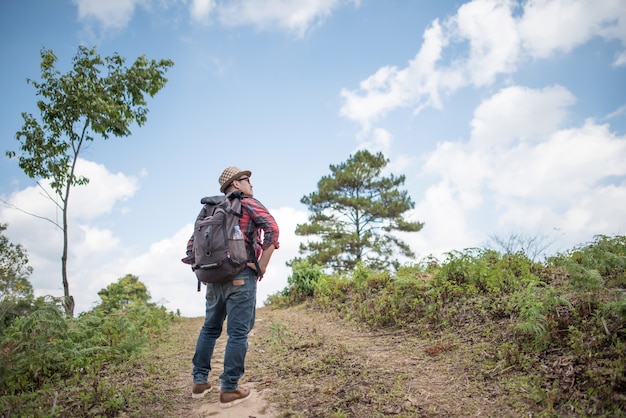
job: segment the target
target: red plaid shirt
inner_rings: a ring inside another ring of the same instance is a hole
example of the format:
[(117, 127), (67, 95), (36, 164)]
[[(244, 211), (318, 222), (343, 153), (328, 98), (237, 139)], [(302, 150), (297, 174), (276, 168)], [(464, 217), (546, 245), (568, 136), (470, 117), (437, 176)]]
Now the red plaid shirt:
[(239, 222), (240, 228), (244, 235), (246, 242), (250, 242), (254, 243), (255, 257), (259, 258), (263, 250), (274, 244), (275, 249), (279, 249), (279, 228), (274, 218), (264, 206), (257, 199), (249, 197), (242, 198), (243, 215)]

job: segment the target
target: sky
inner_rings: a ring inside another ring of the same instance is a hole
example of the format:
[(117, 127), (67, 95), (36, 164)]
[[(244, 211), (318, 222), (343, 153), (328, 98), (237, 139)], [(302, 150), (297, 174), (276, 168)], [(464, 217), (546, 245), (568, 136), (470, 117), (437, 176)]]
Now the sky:
[(416, 255), (416, 261), (517, 236), (538, 239), (552, 255), (591, 241), (597, 236), (626, 234), (626, 3), (622, 0), (477, 0), (469, 1), (423, 0), (67, 0), (0, 1), (0, 38), (3, 63), (0, 69), (0, 223), (9, 225), (4, 235), (27, 250), (34, 272), (29, 278), (37, 295), (62, 296), (61, 272), (62, 232), (52, 224), (62, 216), (45, 193), (46, 183), (28, 178), (5, 150), (20, 151), (15, 135), (23, 125), (22, 111), (38, 116), (36, 91), (25, 79), (40, 80), (41, 49), (51, 49), (58, 58), (56, 69), (67, 73), (79, 45), (94, 47), (103, 58), (118, 53), (129, 65), (139, 57), (174, 60), (166, 86), (148, 102), (148, 121), (141, 127), (133, 126), (130, 137), (97, 139), (82, 151), (77, 170), (90, 179), (89, 185), (73, 188), (70, 199), (68, 279), (78, 314), (100, 303), (97, 292), (128, 273), (139, 277), (155, 301), (187, 317), (204, 315), (204, 292), (197, 293), (194, 273), (181, 261), (203, 196), (219, 194), (218, 176), (227, 165), (251, 171), (254, 194), (272, 213), (280, 226), (280, 244), (257, 291), (259, 307), (269, 296), (285, 288), (290, 271), (285, 263), (299, 254), (295, 225), (306, 222), (309, 214), (301, 198), (317, 190), (318, 181), (360, 149), (383, 153), (390, 160), (384, 174), (406, 175), (403, 187), (416, 205), (406, 215), (407, 220), (425, 222), (421, 232), (400, 235)]

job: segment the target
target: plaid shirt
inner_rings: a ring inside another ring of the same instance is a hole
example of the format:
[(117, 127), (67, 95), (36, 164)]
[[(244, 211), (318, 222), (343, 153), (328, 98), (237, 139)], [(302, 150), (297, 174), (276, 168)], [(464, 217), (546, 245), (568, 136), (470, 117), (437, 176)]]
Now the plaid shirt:
[(254, 243), (255, 257), (259, 258), (263, 250), (274, 244), (275, 249), (279, 249), (279, 228), (274, 218), (264, 206), (256, 198), (245, 197), (242, 199), (243, 215), (239, 222), (240, 228), (244, 235), (246, 242), (250, 242)]
[[(240, 228), (244, 235), (244, 238), (247, 243), (253, 243), (254, 253), (257, 258), (259, 258), (263, 250), (274, 244), (275, 249), (279, 249), (279, 228), (274, 218), (264, 206), (257, 199), (249, 197), (245, 197), (241, 200), (243, 211), (243, 215), (239, 222)], [(193, 233), (188, 242), (186, 250), (186, 256), (180, 260), (187, 264), (194, 264), (195, 260), (193, 254)]]

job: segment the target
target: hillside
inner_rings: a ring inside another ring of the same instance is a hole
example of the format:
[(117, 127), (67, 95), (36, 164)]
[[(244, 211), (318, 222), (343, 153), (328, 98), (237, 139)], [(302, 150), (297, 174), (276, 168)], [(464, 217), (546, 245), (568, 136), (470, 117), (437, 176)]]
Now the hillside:
[[(219, 409), (216, 389), (202, 400), (192, 400), (191, 395), (190, 361), (202, 318), (178, 318), (162, 342), (152, 354), (163, 379), (156, 379), (154, 391), (164, 390), (163, 404), (153, 403), (138, 415), (149, 413), (154, 416), (193, 417), (368, 417), (383, 416), (406, 417), (462, 417), (471, 416), (509, 417), (533, 415), (533, 407), (513, 384), (519, 377), (493, 367), (490, 362), (491, 350), (476, 332), (460, 335), (433, 336), (416, 334), (408, 331), (372, 332), (330, 314), (309, 308), (304, 305), (283, 309), (262, 308), (258, 310), (256, 325), (251, 336), (246, 373), (241, 382), (255, 389), (253, 399), (227, 410)], [(211, 382), (218, 388), (217, 372), (211, 376)], [(224, 336), (218, 342), (218, 353), (223, 350)], [(219, 370), (221, 366), (219, 354), (214, 367)]]
[[(404, 266), (392, 274), (359, 266), (345, 275), (325, 275), (319, 266), (302, 263), (293, 266), (288, 288), (268, 298), (268, 306), (258, 310), (256, 325), (251, 335), (246, 374), (241, 383), (253, 387), (254, 398), (230, 410), (219, 410), (216, 390), (203, 400), (191, 400), (191, 360), (203, 318), (183, 318), (147, 301), (147, 288), (137, 295), (138, 278), (128, 275), (106, 289), (117, 297), (76, 318), (65, 318), (57, 301), (42, 302), (29, 314), (15, 319), (4, 332), (0, 347), (0, 415), (10, 417), (210, 417), (456, 417), (477, 416), (500, 417), (626, 417), (626, 237), (604, 237), (538, 264), (521, 253), (500, 253), (483, 248), (450, 253), (444, 261)], [(218, 343), (211, 382), (217, 387), (226, 335)]]

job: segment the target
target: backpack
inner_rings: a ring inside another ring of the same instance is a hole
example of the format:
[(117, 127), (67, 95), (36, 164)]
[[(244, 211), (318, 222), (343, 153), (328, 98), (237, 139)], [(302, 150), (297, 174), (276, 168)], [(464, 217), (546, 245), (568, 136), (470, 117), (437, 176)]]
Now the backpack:
[(233, 237), (235, 230), (239, 228), (239, 219), (243, 216), (241, 201), (243, 195), (239, 190), (227, 196), (221, 195), (202, 198), (200, 202), (204, 205), (195, 221), (193, 234), (189, 241), (187, 248), (187, 257), (181, 261), (191, 264), (198, 280), (198, 292), (202, 283), (209, 283), (226, 282), (240, 273), (245, 268), (249, 258), (246, 245), (242, 235), (238, 237)]

